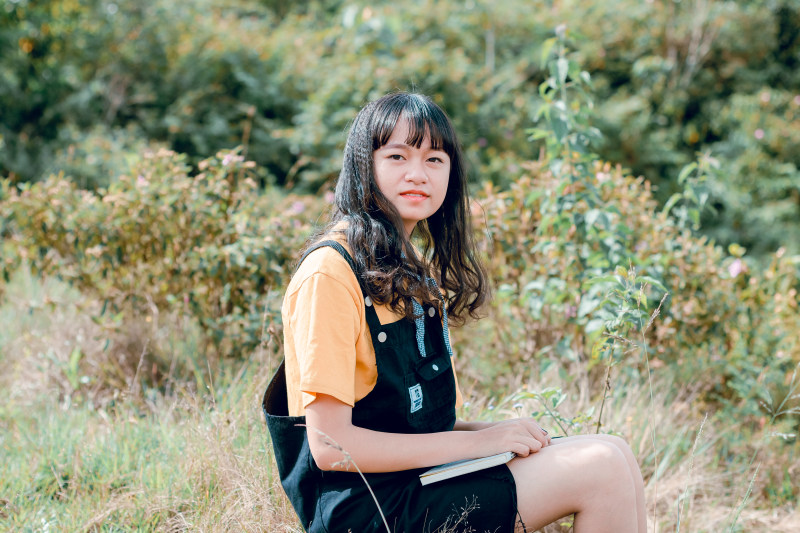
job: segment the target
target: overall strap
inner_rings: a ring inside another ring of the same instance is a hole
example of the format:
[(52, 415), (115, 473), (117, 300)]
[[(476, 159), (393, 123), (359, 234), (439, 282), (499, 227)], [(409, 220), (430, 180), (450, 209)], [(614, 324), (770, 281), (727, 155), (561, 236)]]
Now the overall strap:
[(362, 290), (362, 293), (366, 294), (364, 287), (362, 278), (360, 275), (360, 270), (352, 257), (343, 246), (342, 244), (334, 240), (324, 240), (316, 243), (306, 250), (297, 265), (297, 269), (310, 253), (320, 248), (326, 247), (330, 247), (336, 250), (347, 262), (355, 275)]
[(372, 335), (377, 337), (380, 333), (381, 324), (374, 306), (366, 290), (363, 278), (360, 274), (360, 270), (354, 260), (344, 247), (338, 241), (332, 240), (323, 240), (311, 246), (303, 255), (298, 263), (298, 267), (309, 254), (315, 250), (326, 246), (334, 249), (347, 261), (355, 275), (362, 292), (362, 296), (365, 304), (365, 315), (366, 321)]

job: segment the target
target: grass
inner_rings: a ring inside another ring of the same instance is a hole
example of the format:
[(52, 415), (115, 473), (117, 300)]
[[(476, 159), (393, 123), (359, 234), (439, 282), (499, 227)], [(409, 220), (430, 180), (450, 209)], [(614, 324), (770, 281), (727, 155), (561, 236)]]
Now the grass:
[(228, 399), (220, 409), (194, 396), (177, 394), (172, 398), (159, 398), (145, 407), (133, 400), (125, 400), (99, 409), (85, 403), (78, 405), (44, 399), (4, 412), (0, 470), (0, 489), (5, 507), (0, 518), (0, 529), (7, 531), (140, 531), (187, 530), (300, 531), (278, 485), (276, 471), (268, 449), (268, 438), (256, 405), (257, 380), (248, 380), (220, 391)]
[[(175, 357), (192, 357), (192, 331), (175, 318), (161, 317), (159, 331), (147, 330), (147, 321), (130, 329), (133, 339), (115, 339), (108, 348), (109, 329), (92, 321), (80, 296), (57, 283), (43, 283), (21, 276), (12, 283), (0, 308), (0, 319), (5, 326), (0, 333), (0, 531), (238, 531), (301, 532), (299, 524), (279, 485), (259, 401), (278, 354), (272, 345), (238, 361), (196, 363), (165, 377), (158, 367), (168, 368)], [(653, 373), (653, 406), (647, 383), (620, 376), (604, 408), (603, 428), (626, 437), (639, 458), (646, 481), (651, 531), (800, 531), (796, 480), (800, 475), (796, 443), (763, 436), (770, 428), (747, 428), (720, 413), (700, 413), (693, 391), (670, 381), (668, 373)], [(470, 368), (464, 368), (462, 386), (468, 403), (459, 415), (463, 418), (491, 419), (541, 411), (541, 396), (527, 392), (553, 387), (570, 388), (553, 370), (535, 380), (519, 378), (506, 382), (500, 394), (469, 378)], [(585, 394), (566, 394), (556, 410), (562, 415), (589, 412), (594, 405)], [(545, 529), (546, 533), (567, 532), (570, 526), (555, 524)], [(757, 472), (749, 462), (757, 445), (760, 461)], [(657, 450), (653, 448), (650, 423), (658, 428)], [(542, 426), (554, 428), (557, 422), (543, 415)], [(592, 432), (594, 423), (588, 419), (580, 429)], [(197, 377), (199, 367), (208, 369), (202, 380)], [(176, 330), (188, 338), (178, 341)]]

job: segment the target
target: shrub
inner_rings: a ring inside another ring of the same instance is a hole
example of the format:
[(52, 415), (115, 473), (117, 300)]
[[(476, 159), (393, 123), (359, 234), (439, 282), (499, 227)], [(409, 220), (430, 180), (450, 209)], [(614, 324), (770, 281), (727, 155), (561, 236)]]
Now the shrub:
[[(0, 107), (5, 111), (0, 126), (0, 174), (25, 182), (59, 170), (59, 151), (91, 152), (96, 127), (112, 132), (133, 131), (187, 155), (192, 166), (217, 149), (246, 145), (247, 156), (269, 172), (262, 178), (316, 192), (335, 176), (345, 127), (359, 106), (378, 95), (396, 89), (416, 89), (430, 94), (447, 107), (463, 137), (467, 155), (482, 178), (507, 187), (520, 159), (532, 156), (523, 130), (537, 110), (529, 97), (548, 74), (538, 66), (542, 43), (558, 23), (567, 25), (587, 71), (595, 78), (598, 104), (595, 122), (608, 140), (596, 149), (605, 160), (616, 161), (650, 178), (660, 203), (682, 188), (675, 180), (681, 168), (712, 145), (725, 152), (724, 169), (714, 199), (723, 207), (721, 219), (706, 218), (703, 225), (724, 244), (739, 242), (755, 253), (773, 252), (781, 244), (794, 254), (800, 244), (780, 241), (782, 229), (798, 222), (796, 209), (782, 198), (797, 182), (796, 162), (789, 151), (765, 144), (792, 120), (778, 102), (797, 97), (800, 9), (789, 1), (721, 2), (589, 1), (567, 6), (516, 0), (496, 3), (336, 1), (282, 3), (244, 0), (134, 3), (16, 1), (0, 9), (0, 43), (7, 52), (0, 60)], [(740, 135), (752, 135), (752, 127), (768, 132), (759, 149)], [(775, 188), (752, 179), (753, 168), (775, 178)], [(757, 104), (764, 90), (773, 93), (775, 105)], [(592, 20), (609, 20), (611, 24), (587, 24)]]
[[(687, 189), (660, 211), (648, 183), (590, 154), (588, 140), (597, 135), (589, 126), (588, 76), (580, 71), (575, 56), (567, 52), (563, 34), (550, 43), (555, 53), (548, 63), (551, 75), (541, 86), (540, 114), (544, 127), (531, 130), (533, 139), (545, 143), (542, 159), (523, 165), (527, 172), (505, 191), (486, 185), (473, 212), (478, 215), (478, 234), (497, 293), (490, 310), (490, 320), (478, 326), (480, 333), (469, 332), (468, 353), (491, 354), (496, 369), (485, 359), (480, 369), (490, 378), (513, 367), (533, 365), (533, 373), (555, 365), (564, 377), (585, 385), (600, 385), (598, 365), (620, 365), (627, 372), (667, 366), (680, 382), (692, 382), (707, 402), (731, 406), (741, 415), (760, 416), (787, 396), (789, 377), (800, 359), (798, 300), (800, 259), (779, 249), (766, 268), (746, 257), (742, 246), (731, 246), (729, 252), (693, 232), (705, 199), (707, 182), (713, 171), (708, 157), (687, 168), (680, 178)], [(650, 315), (663, 299), (662, 317), (650, 324)]]
[(104, 302), (102, 315), (149, 313), (154, 309), (162, 311), (180, 310), (196, 318), (205, 332), (206, 346), (222, 356), (247, 353), (260, 343), (265, 318), (271, 320), (274, 309), (266, 309), (268, 291), (279, 291), (287, 280), (287, 270), (322, 205), (317, 199), (259, 193), (252, 164), (235, 151), (222, 152), (199, 163), (200, 173), (192, 175), (185, 156), (163, 149), (147, 153), (133, 168), (133, 174), (121, 176), (106, 188), (93, 192), (79, 189), (63, 175), (55, 175), (40, 183), (21, 186), (18, 192), (5, 181), (2, 207), (10, 239), (3, 240), (41, 276), (58, 276), (92, 297)]

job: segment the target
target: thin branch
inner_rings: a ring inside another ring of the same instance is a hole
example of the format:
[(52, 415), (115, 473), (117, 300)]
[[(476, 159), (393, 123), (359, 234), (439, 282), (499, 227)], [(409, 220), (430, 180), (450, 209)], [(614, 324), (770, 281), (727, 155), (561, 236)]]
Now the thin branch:
[(343, 467), (348, 469), (351, 464), (361, 477), (369, 492), (377, 508), (386, 529), (387, 533), (391, 533), (387, 520), (373, 491), (366, 478), (348, 452), (331, 437), (321, 430), (314, 427), (305, 425), (306, 428), (311, 429), (323, 437), (324, 444), (333, 448), (343, 454), (343, 459), (333, 464), (332, 467)]
[(678, 513), (676, 529), (676, 533), (680, 533), (681, 519), (683, 510), (687, 504), (689, 499), (689, 493), (694, 465), (694, 460), (696, 453), (697, 447), (702, 435), (703, 429), (709, 415), (706, 413), (698, 431), (697, 435), (694, 442), (691, 455), (686, 487), (682, 496), (679, 501), (683, 500), (678, 509)]
[(596, 430), (596, 434), (599, 434), (602, 423), (602, 417), (606, 400), (608, 397), (608, 392), (611, 390), (610, 373), (612, 365), (610, 362), (607, 366), (607, 371), (605, 379), (605, 385), (602, 399), (597, 422)]
[[(658, 499), (658, 454), (656, 434), (656, 426), (655, 422), (656, 412), (651, 372), (646, 335), (647, 328), (649, 328), (655, 318), (660, 312), (662, 304), (666, 299), (669, 293), (665, 293), (656, 310), (652, 313), (646, 328), (644, 327), (640, 315), (639, 320), (639, 324), (642, 340), (642, 347), (646, 365), (650, 398), (651, 420), (651, 436), (652, 440), (655, 470), (654, 468), (655, 482), (655, 492), (654, 501)], [(654, 532), (657, 533), (657, 506), (653, 506), (653, 514)]]
[(128, 394), (131, 395), (133, 394), (134, 388), (137, 382), (143, 362), (149, 343), (149, 338), (145, 342), (134, 376), (130, 384)]

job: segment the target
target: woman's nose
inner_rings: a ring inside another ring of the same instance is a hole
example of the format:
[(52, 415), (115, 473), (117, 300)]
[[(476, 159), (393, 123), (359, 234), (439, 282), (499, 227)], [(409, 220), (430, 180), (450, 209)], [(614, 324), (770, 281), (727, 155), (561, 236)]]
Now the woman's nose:
[(423, 162), (417, 162), (412, 160), (410, 161), (405, 174), (405, 180), (410, 182), (417, 183), (423, 183), (427, 181), (427, 174)]

